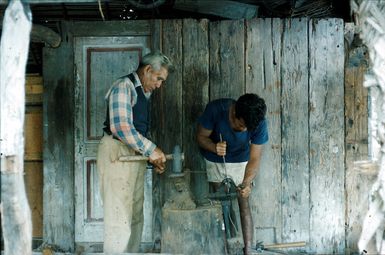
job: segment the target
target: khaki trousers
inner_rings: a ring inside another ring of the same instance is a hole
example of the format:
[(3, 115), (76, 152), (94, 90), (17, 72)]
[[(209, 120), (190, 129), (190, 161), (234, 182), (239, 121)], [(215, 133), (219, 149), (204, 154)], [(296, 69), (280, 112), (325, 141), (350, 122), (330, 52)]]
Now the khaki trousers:
[(226, 177), (230, 177), (234, 182), (237, 186), (243, 182), (245, 170), (246, 166), (248, 162), (230, 163), (218, 163), (209, 161), (205, 158), (206, 170), (207, 174), (208, 182), (214, 182), (221, 183)]
[(104, 215), (104, 252), (109, 253), (138, 252), (141, 240), (143, 225), (144, 178), (147, 163), (145, 161), (129, 162), (120, 162), (118, 157), (136, 154), (133, 150), (119, 141), (114, 139), (110, 136), (105, 135), (99, 144), (97, 158), (97, 167), (100, 181), (101, 195), (103, 201)]

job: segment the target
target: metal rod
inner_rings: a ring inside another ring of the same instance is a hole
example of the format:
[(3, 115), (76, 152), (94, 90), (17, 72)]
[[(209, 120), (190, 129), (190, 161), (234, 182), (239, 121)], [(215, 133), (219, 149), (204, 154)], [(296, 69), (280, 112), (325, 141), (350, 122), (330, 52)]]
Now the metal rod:
[[(227, 178), (228, 177), (227, 172), (226, 164), (225, 155), (222, 156), (224, 165), (225, 173), (225, 177)], [(220, 138), (220, 142), (223, 142), (221, 133), (219, 133)]]
[[(125, 156), (119, 157), (119, 161), (125, 162), (140, 161), (145, 161), (149, 160), (149, 157), (144, 156), (140, 155), (127, 155), (129, 156)], [(165, 156), (167, 160), (173, 160), (174, 158), (173, 154), (167, 154)], [(181, 159), (184, 160), (184, 153), (181, 153)]]

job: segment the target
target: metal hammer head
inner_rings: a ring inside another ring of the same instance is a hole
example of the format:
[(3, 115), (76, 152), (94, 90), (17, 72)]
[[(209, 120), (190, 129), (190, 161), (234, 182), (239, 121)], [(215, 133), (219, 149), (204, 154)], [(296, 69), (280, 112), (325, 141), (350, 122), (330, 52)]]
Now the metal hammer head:
[(174, 148), (173, 153), (173, 163), (172, 172), (176, 174), (182, 173), (182, 156), (180, 146), (176, 145)]

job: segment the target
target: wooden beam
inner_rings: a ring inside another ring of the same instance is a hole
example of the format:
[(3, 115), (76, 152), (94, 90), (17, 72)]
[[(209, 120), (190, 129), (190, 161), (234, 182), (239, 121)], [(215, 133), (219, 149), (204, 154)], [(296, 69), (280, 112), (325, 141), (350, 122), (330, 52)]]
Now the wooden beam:
[(34, 42), (42, 42), (49, 45), (51, 47), (55, 48), (59, 47), (59, 46), (61, 42), (61, 36), (51, 29), (47, 27), (40, 25), (35, 24), (32, 26), (31, 37), (31, 41)]
[(1, 143), (1, 172), (2, 216), (2, 228), (4, 240), (4, 254), (24, 254), (28, 255), (32, 253), (32, 233), (31, 214), (26, 195), (24, 184), (23, 162), (24, 150), (24, 140), (23, 136), (24, 124), (25, 100), (25, 70), (28, 54), (32, 15), (29, 6), (23, 4), (18, 0), (12, 0), (5, 12), (1, 40), (0, 59), (1, 67), (0, 71), (1, 111), (1, 127), (0, 131)]
[[(32, 27), (30, 35), (30, 41), (33, 42), (40, 42), (44, 43), (53, 48), (56, 48), (60, 46), (61, 40), (61, 36), (53, 30), (47, 27), (41, 25), (33, 24)], [(2, 30), (2, 24), (0, 24), (0, 30)]]
[(241, 3), (234, 1), (225, 0), (221, 1), (194, 0), (175, 0), (174, 7), (176, 9), (193, 12), (197, 12), (199, 13), (213, 15), (226, 18), (233, 19), (250, 19), (256, 17), (258, 12), (258, 6)]

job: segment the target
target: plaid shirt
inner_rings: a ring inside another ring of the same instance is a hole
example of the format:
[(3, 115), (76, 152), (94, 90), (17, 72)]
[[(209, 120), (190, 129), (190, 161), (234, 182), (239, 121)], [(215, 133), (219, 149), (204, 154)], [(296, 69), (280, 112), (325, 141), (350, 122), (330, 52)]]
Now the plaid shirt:
[[(148, 157), (155, 149), (156, 145), (138, 132), (135, 128), (133, 122), (133, 111), (132, 107), (137, 103), (137, 93), (134, 85), (129, 78), (126, 77), (116, 80), (108, 92), (105, 98), (109, 104), (110, 128), (112, 134), (118, 138), (124, 143), (136, 151)], [(137, 86), (142, 86), (142, 85), (135, 71), (134, 74)], [(145, 96), (149, 97), (150, 93)]]

